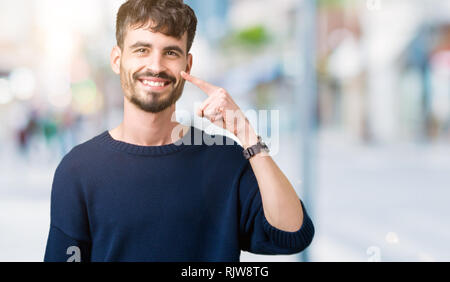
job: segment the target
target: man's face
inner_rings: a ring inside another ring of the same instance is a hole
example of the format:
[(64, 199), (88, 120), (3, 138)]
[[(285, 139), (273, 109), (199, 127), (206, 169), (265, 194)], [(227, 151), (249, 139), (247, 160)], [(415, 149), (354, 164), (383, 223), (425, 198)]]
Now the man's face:
[[(124, 39), (123, 50), (118, 50), (120, 58), (120, 72), (121, 84), (126, 97), (131, 102), (144, 111), (154, 113), (158, 113), (163, 111), (176, 103), (181, 96), (184, 87), (185, 81), (180, 74), (181, 71), (189, 72), (192, 64), (192, 56), (187, 54), (187, 33), (180, 39), (168, 36), (161, 33), (155, 33), (146, 27), (137, 29), (129, 28)], [(115, 71), (117, 72), (117, 62)], [(119, 58), (116, 57), (116, 63)]]

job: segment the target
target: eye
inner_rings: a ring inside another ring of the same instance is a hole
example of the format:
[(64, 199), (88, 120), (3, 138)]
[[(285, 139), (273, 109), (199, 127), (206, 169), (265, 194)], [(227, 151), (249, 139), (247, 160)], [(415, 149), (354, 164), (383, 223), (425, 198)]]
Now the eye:
[(146, 49), (145, 48), (141, 48), (139, 49), (138, 49), (134, 52), (141, 54), (146, 53)]
[(176, 52), (172, 51), (167, 51), (167, 55), (172, 56), (178, 56), (178, 54)]

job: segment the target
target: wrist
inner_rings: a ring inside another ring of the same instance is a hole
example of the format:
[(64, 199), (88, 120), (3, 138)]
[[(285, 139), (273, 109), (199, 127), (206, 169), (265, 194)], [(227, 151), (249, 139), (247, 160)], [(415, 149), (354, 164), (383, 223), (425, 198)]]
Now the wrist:
[(243, 148), (246, 149), (258, 143), (258, 136), (254, 130), (250, 127), (248, 127), (247, 130), (246, 130), (242, 132), (237, 135), (238, 139), (240, 140)]
[(270, 151), (268, 147), (264, 142), (260, 136), (259, 137), (258, 135), (256, 144), (252, 145), (248, 147), (244, 148), (243, 153), (244, 157), (249, 160), (256, 156), (268, 156), (269, 151)]
[(252, 136), (251, 138), (247, 138), (249, 139), (245, 141), (247, 142), (243, 142), (242, 145), (243, 148), (246, 149), (253, 146), (257, 144), (258, 140), (258, 136)]

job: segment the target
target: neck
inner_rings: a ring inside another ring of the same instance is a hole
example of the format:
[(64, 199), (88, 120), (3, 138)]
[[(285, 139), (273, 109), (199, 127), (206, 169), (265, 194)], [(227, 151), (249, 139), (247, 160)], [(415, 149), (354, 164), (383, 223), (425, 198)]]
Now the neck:
[(138, 108), (125, 98), (124, 101), (124, 115), (123, 122), (116, 128), (110, 131), (111, 136), (115, 139), (121, 141), (131, 144), (143, 146), (160, 146), (174, 143), (180, 139), (186, 134), (189, 127), (184, 126), (177, 122), (172, 120), (172, 116), (174, 115), (176, 108), (175, 104), (160, 113), (148, 113)]

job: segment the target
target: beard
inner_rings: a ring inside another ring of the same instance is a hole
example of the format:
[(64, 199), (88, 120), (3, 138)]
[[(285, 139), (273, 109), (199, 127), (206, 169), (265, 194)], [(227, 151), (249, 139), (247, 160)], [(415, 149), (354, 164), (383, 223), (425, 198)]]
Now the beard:
[[(184, 89), (185, 81), (184, 79), (177, 81), (175, 77), (168, 75), (165, 71), (157, 74), (148, 71), (131, 75), (121, 68), (120, 75), (121, 82), (126, 98), (137, 107), (142, 110), (149, 113), (159, 113), (174, 105), (180, 98)], [(140, 89), (138, 85), (140, 77), (153, 77), (166, 79), (171, 81), (171, 84), (169, 85), (172, 89), (168, 96), (165, 92), (170, 91), (170, 89), (163, 92), (156, 92)]]

